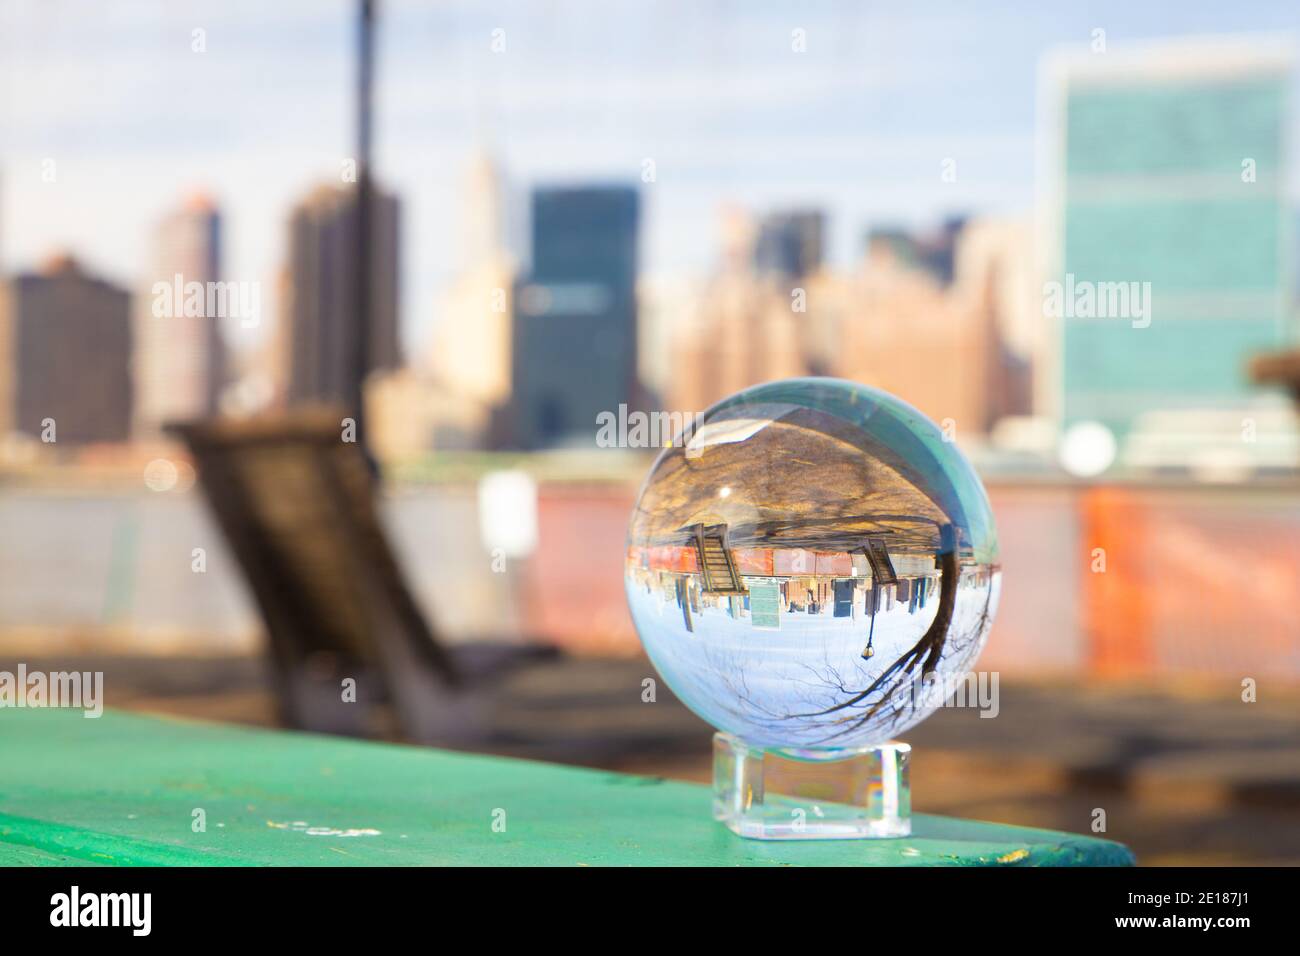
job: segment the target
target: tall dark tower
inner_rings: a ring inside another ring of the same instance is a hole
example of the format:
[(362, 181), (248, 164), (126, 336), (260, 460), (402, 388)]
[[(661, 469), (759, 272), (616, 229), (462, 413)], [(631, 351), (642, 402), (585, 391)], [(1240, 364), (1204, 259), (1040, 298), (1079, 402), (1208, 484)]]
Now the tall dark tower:
[(532, 271), (516, 291), (512, 371), (513, 445), (523, 448), (593, 444), (598, 413), (638, 404), (636, 287), (640, 206), (638, 190), (628, 185), (537, 189), (532, 196)]
[[(356, 191), (343, 186), (321, 185), (294, 207), (289, 220), (288, 288), (281, 304), (283, 345), (287, 373), (286, 396), (289, 403), (328, 403), (342, 405), (350, 416), (357, 414), (363, 381), (371, 371), (397, 367), (399, 226), (400, 207), (396, 199), (371, 189), (366, 243), (361, 241), (360, 211)], [(367, 264), (365, 274), (355, 268), (359, 249), (365, 245)], [(367, 275), (364, 312), (356, 282), (359, 275)]]

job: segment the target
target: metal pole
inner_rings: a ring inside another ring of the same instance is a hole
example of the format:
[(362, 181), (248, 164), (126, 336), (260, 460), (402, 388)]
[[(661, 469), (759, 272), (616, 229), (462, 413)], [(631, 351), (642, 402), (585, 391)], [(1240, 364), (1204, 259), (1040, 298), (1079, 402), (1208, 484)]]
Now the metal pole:
[(372, 280), (372, 213), (373, 189), (370, 172), (373, 62), (373, 34), (375, 14), (375, 0), (360, 0), (358, 30), (358, 66), (356, 96), (356, 157), (357, 169), (355, 227), (353, 327), (354, 369), (350, 402), (355, 419), (358, 443), (369, 458), (367, 435), (365, 426), (364, 387), (370, 368)]

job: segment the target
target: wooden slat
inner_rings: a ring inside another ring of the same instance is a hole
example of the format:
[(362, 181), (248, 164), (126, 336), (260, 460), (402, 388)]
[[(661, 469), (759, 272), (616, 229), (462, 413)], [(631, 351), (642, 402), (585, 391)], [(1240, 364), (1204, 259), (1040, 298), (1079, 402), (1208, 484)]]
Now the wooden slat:
[[(0, 811), (0, 864), (45, 866), (53, 862), (118, 865), (745, 865), (942, 866), (1129, 865), (1133, 857), (1121, 844), (1080, 835), (919, 815), (911, 838), (861, 841), (763, 842), (738, 838), (711, 819), (709, 790), (702, 786), (531, 762), (307, 735), (142, 717), (109, 710), (95, 721), (69, 710), (10, 710), (4, 715), (8, 732), (0, 736), (0, 765), (6, 768)], [(194, 833), (190, 824), (195, 807), (206, 813), (206, 832)]]

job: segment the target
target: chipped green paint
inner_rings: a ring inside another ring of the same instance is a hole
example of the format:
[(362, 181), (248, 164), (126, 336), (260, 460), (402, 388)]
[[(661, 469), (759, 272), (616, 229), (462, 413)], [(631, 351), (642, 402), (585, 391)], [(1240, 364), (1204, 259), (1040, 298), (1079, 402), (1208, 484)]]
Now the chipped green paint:
[[(1130, 865), (1134, 858), (1118, 843), (1069, 834), (926, 816), (914, 817), (914, 836), (898, 840), (770, 843), (742, 840), (711, 820), (709, 790), (695, 785), (531, 762), (316, 736), (145, 717), (109, 711), (96, 721), (69, 710), (2, 710), (0, 725), (0, 865), (599, 865)], [(206, 813), (205, 832), (190, 829), (196, 807)], [(494, 819), (504, 819), (504, 833), (493, 829)]]

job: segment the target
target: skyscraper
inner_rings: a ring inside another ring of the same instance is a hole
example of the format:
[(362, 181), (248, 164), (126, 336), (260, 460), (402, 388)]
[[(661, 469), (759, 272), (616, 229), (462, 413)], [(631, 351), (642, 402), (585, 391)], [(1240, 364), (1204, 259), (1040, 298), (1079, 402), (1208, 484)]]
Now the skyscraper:
[(516, 268), (507, 251), (504, 233), (504, 189), (499, 169), (488, 157), (480, 155), (472, 163), (462, 191), (463, 210), (459, 245), (465, 260), (443, 299), (429, 363), (437, 382), (453, 396), (486, 410), (509, 399), (511, 388), (511, 299)]
[(1156, 412), (1249, 407), (1253, 396), (1244, 371), (1249, 355), (1276, 346), (1286, 335), (1292, 286), (1286, 180), (1292, 58), (1286, 50), (1261, 41), (1221, 39), (1164, 43), (1126, 53), (1063, 55), (1044, 63), (1043, 103), (1056, 122), (1045, 124), (1048, 152), (1045, 173), (1059, 178), (1046, 197), (1044, 310), (1060, 328), (1059, 417), (1066, 427), (1084, 421), (1102, 422), (1123, 443), (1144, 416)]
[(525, 448), (594, 443), (598, 413), (617, 410), (620, 404), (637, 405), (641, 396), (637, 376), (637, 311), (635, 290), (638, 252), (639, 196), (635, 188), (622, 186), (537, 189), (532, 196), (532, 269), (516, 291), (514, 309), (511, 418), (512, 444)]
[(70, 256), (59, 256), (38, 273), (20, 274), (8, 282), (0, 299), (0, 433), (19, 432), (34, 436), (48, 435), (47, 422), (52, 422), (56, 445), (127, 441), (132, 418), (131, 350), (132, 342), (128, 292), (105, 281), (89, 276)]
[[(167, 422), (200, 418), (214, 414), (225, 373), (225, 359), (221, 326), (223, 315), (195, 314), (169, 294), (168, 308), (158, 309), (152, 292), (136, 300), (134, 334), (135, 429), (138, 436), (156, 439)], [(197, 194), (161, 221), (157, 229), (153, 263), (144, 288), (151, 291), (157, 283), (184, 288), (192, 283), (206, 284), (220, 281), (221, 218), (210, 197)]]
[(999, 318), (1006, 309), (995, 259), (967, 248), (965, 231), (954, 237), (952, 284), (944, 284), (943, 273), (928, 257), (915, 255), (921, 243), (907, 242), (898, 233), (871, 243), (862, 271), (821, 294), (839, 299), (837, 348), (830, 362), (833, 374), (884, 389), (909, 402), (946, 429), (951, 425), (962, 439), (987, 433), (1000, 417), (1028, 412), (1029, 370), (1024, 359), (1008, 350)]
[(497, 166), (485, 153), (475, 156), (461, 187), (461, 220), (457, 238), (460, 268), (446, 293), (439, 299), (437, 322), (426, 359), (388, 374), (372, 376), (367, 388), (367, 411), (372, 449), (380, 460), (393, 461), (416, 457), (430, 450), (480, 448), (493, 443), (493, 424), (503, 421), (511, 390), (511, 298), (515, 282), (515, 264), (506, 250), (504, 227), (507, 217), (504, 180)]
[(811, 275), (822, 265), (824, 245), (825, 218), (822, 212), (814, 210), (769, 213), (761, 221), (754, 251), (755, 265), (760, 273), (795, 278)]
[(732, 393), (766, 381), (809, 374), (807, 345), (802, 335), (804, 315), (792, 311), (789, 290), (775, 287), (773, 281), (755, 276), (752, 271), (724, 268), (708, 279), (693, 310), (693, 322), (679, 326), (673, 344), (668, 404), (672, 410), (687, 413), (701, 412)]
[[(356, 203), (353, 189), (326, 185), (317, 188), (292, 211), (289, 224), (289, 261), (282, 296), (279, 348), (284, 397), (289, 403), (318, 402), (345, 404), (350, 400), (356, 350), (353, 318)], [(398, 333), (398, 245), (399, 201), (376, 190), (372, 212), (372, 268), (369, 370), (395, 368), (399, 364)]]

